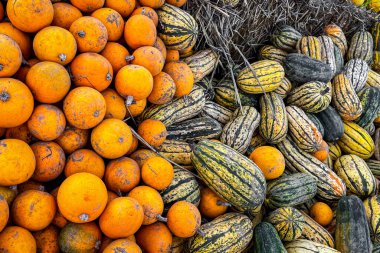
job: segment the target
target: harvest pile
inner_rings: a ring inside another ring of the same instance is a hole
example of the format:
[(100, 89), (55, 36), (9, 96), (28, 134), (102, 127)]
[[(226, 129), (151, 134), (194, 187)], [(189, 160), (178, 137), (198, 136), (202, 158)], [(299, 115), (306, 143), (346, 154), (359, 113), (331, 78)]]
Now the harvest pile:
[(217, 70), (221, 55), (212, 49), (194, 50), (201, 29), (193, 17), (181, 8), (187, 0), (73, 0), (66, 2), (43, 0), (15, 0), (0, 8), (0, 252), (24, 253), (35, 252), (175, 252), (293, 252), (380, 252), (380, 201), (378, 180), (380, 171), (380, 50), (380, 23), (375, 24), (371, 32), (359, 31), (347, 39), (341, 28), (333, 24), (324, 27), (324, 34), (304, 35), (289, 25), (278, 25), (271, 36), (271, 44), (261, 47), (257, 61), (222, 75)]

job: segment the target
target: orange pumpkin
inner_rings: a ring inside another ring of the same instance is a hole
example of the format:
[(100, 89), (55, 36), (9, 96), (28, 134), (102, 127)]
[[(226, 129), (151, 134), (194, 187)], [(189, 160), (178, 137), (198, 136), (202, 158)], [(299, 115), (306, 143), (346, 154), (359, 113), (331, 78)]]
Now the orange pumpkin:
[(8, 222), (9, 218), (9, 207), (7, 202), (5, 198), (1, 195), (0, 196), (0, 232), (4, 229)]
[(17, 188), (16, 186), (8, 187), (0, 186), (0, 196), (4, 198), (8, 204), (8, 206), (10, 206), (15, 198), (17, 194)]
[(62, 65), (66, 65), (71, 62), (74, 58), (76, 54), (77, 50), (77, 44), (75, 39), (73, 35), (67, 30), (63, 28), (56, 26), (49, 26), (39, 31), (34, 38), (33, 43), (33, 48), (36, 55), (39, 60), (44, 61), (50, 61), (58, 63)]
[(178, 7), (181, 7), (186, 4), (187, 0), (166, 0), (167, 3)]
[[(58, 208), (57, 202), (56, 204), (57, 210), (54, 218), (52, 222), (54, 225), (61, 229), (68, 223), (67, 219), (62, 215)], [(55, 199), (56, 203), (57, 201), (57, 196), (59, 188), (59, 187), (55, 189), (51, 192), (51, 194)]]
[(139, 1), (141, 5), (150, 7), (154, 9), (160, 8), (165, 2), (165, 0), (139, 0)]
[(100, 123), (104, 118), (106, 111), (106, 103), (104, 98), (100, 92), (95, 89), (88, 87), (79, 87), (70, 91), (66, 97), (64, 101), (63, 108), (67, 121), (73, 126), (82, 129), (89, 129), (94, 127)]
[(74, 84), (78, 86), (84, 86), (93, 88), (101, 92), (107, 88), (111, 84), (113, 76), (113, 71), (112, 66), (108, 60), (100, 54), (92, 53), (84, 53), (77, 56), (73, 61), (70, 66), (71, 72), (73, 79)]
[(93, 151), (88, 149), (80, 149), (75, 151), (68, 157), (64, 170), (65, 176), (68, 177), (76, 173), (85, 172), (93, 174), (102, 179), (105, 171), (105, 164), (102, 158)]
[(195, 235), (201, 224), (201, 216), (199, 211), (196, 206), (189, 202), (185, 201), (179, 201), (172, 205), (169, 209), (167, 215), (167, 224), (170, 230), (175, 236), (183, 238), (188, 238)]
[(168, 51), (167, 49), (166, 62), (172, 62), (179, 61), (180, 55), (179, 57), (179, 52), (180, 51), (176, 50), (169, 49)]
[(104, 210), (107, 203), (107, 190), (105, 185), (101, 179), (94, 175), (89, 173), (81, 172), (82, 173), (77, 173), (70, 176), (63, 181), (58, 190), (57, 201), (59, 209), (63, 216), (69, 221), (77, 223), (84, 223), (92, 221), (98, 218)]
[(166, 140), (167, 132), (165, 125), (160, 121), (158, 120), (147, 119), (140, 123), (138, 127), (138, 134), (148, 143), (154, 147), (158, 147), (159, 146)]
[(323, 162), (328, 158), (329, 154), (329, 147), (327, 143), (323, 140), (321, 145), (319, 149), (316, 152), (312, 153), (313, 156), (319, 160)]
[[(132, 14), (132, 16), (137, 15), (142, 15), (146, 16), (151, 19), (156, 27), (157, 27), (158, 23), (158, 16), (155, 10), (152, 8), (145, 6), (144, 7), (140, 7), (135, 9)], [(157, 39), (159, 38), (158, 36)]]
[(122, 15), (123, 18), (125, 18), (130, 15), (135, 8), (136, 4), (136, 0), (106, 0), (105, 2), (105, 6), (107, 7), (115, 10)]
[(83, 148), (86, 144), (88, 140), (89, 136), (89, 131), (85, 129), (81, 129), (70, 126), (66, 126), (64, 132), (54, 141), (59, 144), (66, 154), (70, 154), (79, 149)]
[(105, 0), (70, 0), (71, 4), (76, 7), (80, 10), (87, 13), (90, 12), (92, 12), (100, 8), (102, 8), (105, 2)]
[(102, 235), (100, 230), (98, 226), (93, 222), (89, 222), (91, 223), (82, 224), (68, 223), (61, 231), (59, 235), (58, 241), (60, 247), (63, 252), (90, 252), (88, 253), (96, 252), (99, 247), (101, 240)]
[(45, 61), (38, 63), (31, 67), (26, 77), (26, 83), (33, 94), (36, 100), (42, 103), (56, 103), (60, 101), (65, 97), (69, 90), (71, 85), (71, 81), (70, 76), (66, 69), (61, 65), (57, 63)]
[(57, 138), (62, 134), (65, 129), (66, 125), (66, 120), (64, 115), (62, 111), (57, 107), (53, 105), (45, 104), (41, 104), (36, 107), (33, 113), (27, 123), (29, 129), (32, 135), (40, 140), (45, 141), (51, 141)]
[(273, 147), (269, 146), (262, 146), (257, 148), (250, 154), (249, 158), (260, 168), (264, 175), (267, 180), (275, 179), (281, 176), (285, 169), (285, 159), (281, 152), (277, 149)]
[(144, 67), (153, 75), (151, 76), (155, 76), (161, 72), (164, 66), (165, 60), (165, 59), (162, 54), (157, 48), (149, 46), (144, 46), (137, 49), (133, 52), (133, 57), (134, 57), (131, 63), (137, 65)]
[(163, 56), (165, 60), (167, 56), (167, 50), (165, 45), (161, 38), (157, 37), (157, 39), (154, 45), (153, 46), (158, 49), (161, 53)]
[(62, 148), (57, 144), (53, 142), (37, 142), (33, 144), (32, 143), (31, 147), (33, 151), (36, 158), (36, 168), (32, 177), (32, 179), (41, 182), (47, 182), (52, 180), (58, 177), (62, 172), (64, 168), (66, 159), (65, 154)]
[(49, 226), (43, 230), (33, 233), (33, 235), (36, 241), (37, 251), (37, 252), (46, 253), (59, 253), (60, 251), (58, 243), (58, 237), (59, 233), (58, 229), (54, 226), (51, 225)]
[(154, 104), (159, 104), (159, 105), (163, 104), (168, 103), (172, 100), (175, 94), (176, 88), (176, 86), (173, 79), (168, 74), (164, 72), (160, 72), (158, 75), (154, 76), (153, 81), (153, 89), (151, 93), (148, 97), (148, 101)]
[[(22, 124), (22, 125), (15, 127), (6, 129), (5, 136), (5, 138), (10, 139), (18, 139), (23, 141), (29, 144), (32, 140), (32, 136), (27, 126), (27, 124)], [(1, 137), (1, 133), (0, 135)]]
[(134, 242), (127, 238), (123, 239), (116, 240), (110, 243), (102, 252), (105, 253), (114, 253), (119, 251), (119, 252), (138, 253), (142, 253), (141, 248)]
[(158, 155), (154, 152), (148, 149), (139, 149), (130, 155), (130, 159), (131, 158), (137, 162), (140, 168), (142, 168), (142, 167), (147, 160), (152, 157), (157, 157)]
[(109, 203), (104, 211), (100, 217), (99, 221), (99, 225), (103, 233), (108, 237), (114, 239), (118, 238), (127, 237), (134, 234), (141, 226), (144, 218), (144, 214), (142, 206), (135, 199), (128, 197), (120, 197), (113, 200)]
[(104, 25), (99, 19), (89, 16), (81, 17), (74, 21), (70, 27), (70, 32), (73, 34), (78, 46), (78, 51), (82, 53), (85, 52), (92, 52), (97, 53), (104, 49), (108, 39), (107, 29)]
[(21, 31), (14, 26), (9, 22), (2, 22), (4, 23), (0, 23), (0, 33), (6, 35), (10, 37), (17, 43), (20, 48), (22, 55), (24, 59), (29, 59), (31, 55), (32, 51), (32, 41), (29, 35)]
[(54, 12), (53, 6), (50, 0), (23, 0), (21, 1), (8, 1), (6, 8), (7, 14), (12, 24), (22, 31), (30, 33), (33, 33), (38, 31), (45, 27), (49, 26), (53, 20)]
[(171, 247), (173, 239), (170, 231), (164, 223), (157, 222), (150, 225), (144, 226), (136, 233), (136, 241), (139, 246), (146, 252), (154, 252), (167, 253), (171, 252)]
[(120, 157), (126, 154), (130, 148), (132, 144), (132, 133), (129, 127), (126, 123), (121, 120), (117, 119), (106, 119), (94, 128), (91, 134), (91, 144), (94, 150), (100, 155), (105, 158), (110, 159), (115, 159)]
[(92, 13), (91, 16), (96, 18), (100, 20), (103, 23), (107, 30), (108, 36), (108, 41), (117, 41), (122, 37), (124, 29), (124, 22), (123, 18), (117, 11), (110, 8), (101, 8)]
[(105, 176), (104, 180), (106, 184), (108, 189), (118, 193), (123, 192), (129, 192), (139, 184), (140, 180), (140, 169), (137, 163), (133, 159), (126, 157), (122, 157), (115, 160), (110, 161), (106, 167)]
[(157, 36), (156, 26), (152, 20), (146, 16), (142, 15), (132, 15), (127, 21), (125, 25), (124, 32), (124, 38), (129, 47), (136, 49), (142, 46), (153, 46), (156, 40)]
[(31, 67), (40, 62), (38, 59), (31, 59), (27, 61), (27, 64), (25, 64), (21, 65), (21, 66), (14, 76), (14, 78), (24, 83), (26, 83), (26, 77), (31, 68)]
[(54, 11), (54, 15), (52, 23), (53, 26), (58, 26), (63, 28), (67, 30), (69, 30), (72, 23), (76, 20), (83, 16), (79, 9), (72, 5), (67, 3), (62, 2), (58, 2), (53, 4)]
[(153, 78), (150, 72), (145, 68), (141, 66), (135, 65), (127, 65), (120, 69), (116, 76), (115, 81), (115, 87), (117, 91), (121, 96), (125, 97), (132, 96), (135, 100), (139, 100), (147, 98), (150, 94), (153, 88)]
[(0, 186), (11, 186), (20, 184), (27, 181), (33, 174), (36, 166), (36, 160), (34, 154), (32, 150), (27, 143), (20, 140), (14, 139), (5, 139), (0, 141)]
[(33, 253), (37, 250), (36, 246), (36, 242), (34, 238), (31, 233), (27, 230), (21, 227), (15, 226), (7, 226), (0, 234), (0, 248), (3, 252), (22, 253)]
[(14, 223), (31, 231), (36, 231), (41, 230), (45, 228), (50, 224), (53, 219), (55, 215), (56, 209), (56, 204), (53, 196), (48, 193), (36, 190), (28, 190), (18, 195), (14, 201), (12, 207), (11, 212)]
[(322, 202), (317, 202), (313, 204), (313, 205), (310, 209), (310, 216), (318, 223), (323, 226), (328, 226), (326, 225), (330, 224), (333, 219), (334, 214), (331, 208), (326, 204)]
[(102, 92), (102, 94), (106, 102), (106, 113), (105, 118), (114, 118), (122, 120), (125, 118), (127, 111), (124, 101), (124, 100), (115, 90), (108, 88)]
[(128, 156), (137, 150), (139, 143), (139, 142), (136, 136), (132, 135), (132, 144), (130, 148), (126, 154)]
[(201, 189), (201, 197), (199, 207), (200, 213), (201, 211), (202, 216), (213, 219), (225, 213), (226, 213), (228, 206), (221, 204), (225, 202), (219, 197), (210, 189), (205, 187)]
[(16, 41), (14, 40), (10, 37), (4, 34), (0, 34), (0, 46), (3, 50), (0, 56), (0, 78), (3, 77), (10, 77), (16, 73), (20, 67), (22, 62), (22, 53), (20, 48)]
[(142, 100), (132, 101), (134, 102), (130, 105), (126, 105), (127, 113), (126, 112), (126, 117), (136, 117), (140, 115), (144, 110), (146, 107), (147, 103), (147, 99), (140, 99)]
[(176, 85), (176, 91), (175, 96), (177, 97), (181, 97), (186, 95), (189, 94), (193, 87), (194, 83), (194, 77), (192, 72), (190, 68), (186, 63), (177, 61), (177, 62), (167, 62), (163, 70), (163, 71), (170, 75), (174, 81)]
[(119, 196), (115, 193), (111, 191), (107, 191), (108, 197), (107, 201), (107, 205), (113, 200), (119, 197), (121, 196)]
[(164, 159), (160, 157), (152, 157), (145, 161), (142, 167), (141, 174), (142, 179), (146, 185), (150, 186), (157, 190), (162, 190), (169, 186), (173, 179), (174, 175), (174, 171), (173, 167), (169, 162)]
[(109, 61), (112, 67), (115, 74), (123, 67), (129, 64), (130, 60), (132, 59), (130, 55), (128, 50), (122, 45), (118, 43), (114, 42), (108, 42), (105, 47), (101, 54), (103, 56)]
[(17, 186), (17, 190), (18, 194), (31, 190), (33, 190), (45, 192), (45, 187), (42, 183), (30, 180), (27, 181), (18, 185)]

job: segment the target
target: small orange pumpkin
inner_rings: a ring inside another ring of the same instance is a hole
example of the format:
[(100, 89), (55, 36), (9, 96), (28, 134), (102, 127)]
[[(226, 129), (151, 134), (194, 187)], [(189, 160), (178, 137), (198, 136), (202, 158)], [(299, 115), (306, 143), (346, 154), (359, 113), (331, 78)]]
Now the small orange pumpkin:
[(59, 144), (66, 154), (70, 154), (79, 149), (84, 147), (86, 144), (88, 140), (89, 136), (89, 131), (85, 129), (81, 129), (70, 126), (66, 126), (65, 130), (64, 131), (55, 141), (58, 145)]
[(125, 118), (127, 111), (124, 100), (115, 90), (108, 88), (102, 92), (102, 94), (106, 102), (106, 113), (105, 118), (114, 118), (122, 120)]
[(4, 22), (0, 23), (0, 33), (8, 36), (12, 38), (18, 45), (19, 46), (22, 53), (23, 58), (28, 60), (30, 58), (32, 51), (32, 41), (29, 35), (28, 34), (21, 31), (14, 26), (9, 22)]
[[(5, 138), (10, 139), (18, 139), (23, 141), (29, 144), (32, 140), (32, 136), (26, 123), (16, 127), (11, 128), (7, 128), (5, 134)], [(1, 133), (0, 135), (1, 137)]]
[(69, 30), (72, 23), (78, 19), (83, 16), (79, 9), (72, 5), (67, 3), (62, 2), (58, 2), (53, 4), (54, 11), (54, 15), (52, 23), (53, 26), (58, 26), (63, 28), (67, 30)]
[(37, 252), (41, 252), (45, 253), (49, 252), (50, 253), (59, 253), (60, 251), (58, 241), (59, 230), (54, 226), (51, 225), (49, 226), (43, 230), (33, 233), (33, 235), (36, 241), (37, 248)]
[(174, 171), (173, 167), (169, 162), (162, 158), (157, 156), (158, 157), (152, 157), (145, 161), (142, 167), (141, 174), (142, 179), (145, 184), (157, 190), (162, 190), (169, 186), (172, 181), (174, 177)]
[(167, 62), (172, 62), (179, 61), (180, 57), (179, 55), (179, 51), (178, 50), (174, 50), (171, 49), (167, 50), (166, 61)]
[(10, 187), (0, 186), (0, 196), (1, 196), (5, 199), (9, 206), (10, 206), (17, 195), (17, 188), (14, 186)]
[(130, 159), (131, 158), (137, 162), (141, 169), (144, 164), (149, 158), (158, 156), (156, 153), (148, 149), (139, 149), (130, 155)]
[(172, 100), (175, 94), (176, 88), (176, 86), (173, 79), (168, 74), (164, 72), (160, 72), (158, 75), (154, 76), (153, 81), (153, 89), (151, 93), (148, 97), (148, 101), (154, 104), (159, 104), (159, 105), (163, 104), (168, 103)]
[(269, 146), (262, 146), (257, 148), (251, 153), (249, 157), (260, 169), (264, 175), (267, 180), (275, 179), (281, 176), (285, 169), (285, 159), (281, 152), (277, 149), (273, 147)]
[(119, 196), (115, 193), (111, 191), (107, 191), (108, 197), (107, 201), (107, 205), (113, 200), (119, 197), (121, 196)]
[(20, 48), (16, 41), (14, 40), (10, 37), (4, 34), (0, 34), (0, 48), (2, 48), (2, 52), (0, 55), (0, 78), (3, 77), (10, 77), (16, 73), (20, 67), (22, 62), (22, 53)]
[(189, 202), (185, 201), (178, 201), (169, 208), (167, 215), (167, 224), (170, 230), (175, 236), (183, 238), (188, 238), (192, 236), (196, 233), (199, 228), (201, 224), (201, 216), (199, 211), (196, 206)]
[(101, 8), (92, 13), (91, 16), (96, 18), (100, 20), (103, 23), (107, 30), (108, 36), (108, 41), (117, 41), (122, 37), (124, 30), (124, 22), (123, 18), (117, 11), (110, 8)]
[(157, 48), (149, 46), (144, 46), (135, 50), (132, 54), (134, 58), (131, 62), (133, 64), (145, 67), (152, 75), (153, 76), (155, 76), (161, 72), (164, 66), (165, 60), (165, 59), (162, 54)]
[(29, 231), (21, 227), (15, 226), (7, 226), (0, 234), (0, 248), (3, 252), (22, 253), (32, 253), (37, 252), (36, 243), (35, 239)]
[(213, 219), (227, 212), (228, 206), (221, 204), (225, 202), (219, 197), (210, 189), (206, 187), (201, 189), (201, 197), (199, 207), (200, 213), (201, 211), (202, 216)]
[(161, 38), (157, 37), (157, 39), (154, 45), (152, 46), (158, 49), (161, 53), (163, 56), (165, 60), (167, 56), (167, 50), (165, 45)]
[(322, 139), (322, 143), (320, 147), (316, 152), (312, 153), (313, 156), (319, 160), (323, 162), (328, 158), (329, 154), (329, 145), (323, 140)]
[(102, 158), (93, 151), (88, 149), (81, 149), (74, 151), (68, 158), (64, 170), (65, 176), (68, 177), (76, 173), (84, 172), (91, 173), (99, 177), (99, 178), (103, 178), (105, 170), (105, 164)]
[(140, 169), (137, 163), (133, 159), (126, 157), (121, 157), (121, 158), (110, 161), (106, 167), (105, 176), (104, 180), (106, 184), (108, 189), (118, 193), (123, 192), (129, 192), (139, 184), (140, 180)]
[(165, 2), (165, 0), (139, 0), (139, 1), (141, 5), (150, 7), (154, 9), (160, 8)]
[(167, 3), (173, 5), (177, 7), (181, 7), (186, 4), (187, 0), (166, 0)]
[(159, 146), (166, 140), (167, 132), (165, 125), (160, 121), (151, 119), (147, 119), (140, 123), (138, 127), (138, 133), (146, 142), (154, 147), (158, 147)]
[(76, 7), (80, 10), (87, 13), (90, 12), (92, 12), (100, 8), (102, 8), (105, 2), (105, 0), (70, 0), (71, 4)]
[(132, 13), (131, 15), (144, 15), (151, 19), (157, 28), (158, 22), (158, 16), (155, 10), (152, 8), (145, 6), (144, 7), (140, 7), (135, 9)]
[(129, 64), (132, 58), (130, 55), (128, 50), (122, 45), (118, 43), (114, 42), (108, 42), (105, 47), (101, 54), (103, 56), (109, 61), (112, 67), (115, 74), (123, 67)]
[(0, 232), (3, 231), (3, 230), (7, 224), (9, 219), (9, 207), (7, 202), (5, 198), (1, 195), (0, 196)]
[(147, 99), (140, 99), (142, 100), (132, 101), (134, 102), (130, 105), (126, 105), (127, 113), (126, 112), (126, 117), (136, 117), (140, 115), (144, 110), (146, 107), (147, 103)]
[(136, 0), (106, 0), (105, 2), (105, 6), (107, 7), (115, 10), (122, 15), (123, 18), (125, 18), (130, 15), (135, 8), (136, 4)]
[(333, 219), (334, 214), (331, 208), (325, 203), (321, 202), (317, 202), (313, 204), (313, 205), (310, 209), (310, 216), (318, 223), (323, 226), (328, 226), (326, 225), (330, 224)]
[(51, 195), (55, 198), (57, 209), (55, 216), (53, 219), (52, 224), (53, 224), (59, 228), (61, 229), (68, 223), (67, 219), (63, 216), (59, 210), (57, 203), (57, 196), (59, 188), (60, 187), (56, 188), (52, 191), (51, 190)]
[(99, 228), (95, 222), (91, 222), (83, 224), (69, 223), (61, 230), (58, 240), (59, 245), (63, 252), (87, 252), (89, 253), (96, 252), (101, 242), (101, 238), (102, 236), (101, 232)]
[(31, 180), (29, 180), (25, 182), (18, 185), (17, 186), (17, 190), (18, 194), (31, 190), (33, 190), (45, 192), (45, 187), (42, 183)]
[(153, 78), (150, 72), (145, 68), (141, 66), (135, 65), (127, 65), (120, 69), (116, 76), (115, 81), (115, 87), (117, 91), (121, 96), (125, 97), (132, 96), (135, 100), (139, 100), (146, 99), (150, 94), (153, 88)]
[(146, 252), (156, 252), (167, 253), (171, 252), (171, 247), (173, 239), (171, 232), (165, 224), (161, 222), (157, 222), (150, 225), (144, 226), (136, 233), (136, 241), (139, 246)]
[(157, 36), (156, 26), (152, 20), (146, 16), (142, 15), (135, 15), (130, 17), (127, 21), (125, 25), (124, 32), (124, 37), (126, 42), (131, 49), (136, 49), (142, 46), (153, 46), (156, 40)]
[(139, 143), (139, 142), (136, 136), (132, 135), (132, 144), (130, 148), (126, 154), (128, 156), (130, 155), (137, 150)]
[(142, 253), (141, 248), (134, 242), (127, 238), (123, 239), (116, 240), (112, 242), (106, 247), (104, 249), (102, 252), (105, 253), (114, 253), (118, 251), (132, 253)]
[(21, 66), (14, 76), (14, 78), (24, 83), (26, 83), (26, 77), (31, 68), (31, 67), (40, 62), (38, 59), (31, 59), (27, 61), (27, 64), (25, 64), (21, 65)]
[(177, 97), (181, 97), (186, 95), (189, 94), (193, 87), (194, 83), (194, 77), (192, 72), (190, 68), (187, 64), (183, 62), (178, 61), (176, 62), (167, 62), (163, 70), (163, 71), (170, 75), (174, 81), (176, 85), (176, 91), (175, 96)]

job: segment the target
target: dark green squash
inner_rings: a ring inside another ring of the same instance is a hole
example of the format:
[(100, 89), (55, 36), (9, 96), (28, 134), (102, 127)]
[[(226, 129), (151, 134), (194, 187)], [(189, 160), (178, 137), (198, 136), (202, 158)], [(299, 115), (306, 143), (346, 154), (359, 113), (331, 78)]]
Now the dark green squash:
[(254, 237), (253, 246), (253, 252), (262, 253), (287, 253), (287, 252), (281, 241), (275, 228), (269, 223), (265, 222), (261, 222), (256, 226), (254, 230), (254, 234), (253, 239)]
[(375, 120), (380, 110), (380, 89), (375, 87), (369, 87), (362, 89), (358, 94), (363, 110), (363, 112), (359, 118), (355, 121), (358, 125), (362, 127), (366, 127)]
[(336, 110), (333, 107), (329, 106), (323, 111), (317, 114), (316, 115), (319, 120), (323, 126), (323, 127), (325, 131), (324, 139), (329, 142), (334, 142), (338, 140), (343, 136), (344, 132), (343, 122)]
[(272, 34), (271, 40), (274, 46), (288, 52), (292, 52), (295, 51), (295, 48), (298, 41), (302, 38), (302, 34), (292, 27), (287, 25), (280, 25), (275, 28), (275, 29)]

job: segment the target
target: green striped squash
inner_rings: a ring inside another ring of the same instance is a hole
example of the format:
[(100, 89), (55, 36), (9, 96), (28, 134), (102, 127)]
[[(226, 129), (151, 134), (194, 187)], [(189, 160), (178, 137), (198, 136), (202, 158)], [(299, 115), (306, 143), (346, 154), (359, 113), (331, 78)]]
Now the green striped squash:
[(280, 86), (272, 92), (279, 94), (281, 96), (279, 97), (286, 98), (289, 93), (290, 93), (292, 89), (292, 85), (290, 81), (285, 76), (281, 81)]
[(317, 182), (314, 176), (306, 173), (297, 173), (289, 175), (280, 177), (280, 178), (272, 181), (268, 183), (267, 190), (267, 194), (265, 204), (269, 207), (273, 209), (281, 207), (291, 207), (299, 205), (306, 202), (311, 199), (316, 195), (317, 191)]
[(352, 122), (344, 122), (344, 132), (343, 137), (339, 140), (337, 142), (340, 147), (345, 153), (357, 155), (363, 159), (369, 159), (373, 155), (374, 151), (374, 143), (370, 135), (362, 128), (358, 125)]
[(358, 93), (358, 94), (363, 110), (363, 112), (359, 118), (355, 121), (358, 125), (365, 128), (375, 120), (380, 110), (380, 88), (372, 87), (368, 87), (363, 89)]
[(295, 142), (299, 148), (307, 152), (314, 152), (318, 150), (321, 145), (323, 140), (322, 135), (318, 130), (314, 123), (310, 120), (303, 110), (295, 106), (287, 106), (286, 109), (288, 121), (290, 135)]
[(280, 63), (284, 60), (287, 54), (287, 52), (281, 49), (275, 47), (271, 45), (266, 45), (262, 47), (261, 48), (259, 51), (259, 59), (264, 60), (271, 60), (276, 61)]
[(272, 34), (271, 40), (274, 46), (288, 52), (292, 52), (295, 50), (298, 40), (302, 38), (302, 34), (292, 27), (287, 25), (281, 25), (276, 27)]
[(254, 107), (244, 106), (243, 105), (242, 109), (238, 108), (234, 113), (231, 120), (224, 126), (220, 137), (220, 141), (225, 144), (231, 147), (241, 153), (245, 153), (249, 145), (254, 132), (258, 126), (260, 122), (260, 115)]
[(174, 178), (170, 184), (167, 188), (160, 192), (162, 198), (164, 202), (164, 207), (166, 212), (174, 203), (180, 201), (186, 201), (198, 206), (200, 199), (200, 188), (198, 183), (195, 177), (189, 172), (183, 169), (178, 168), (174, 168)]
[(288, 253), (340, 253), (340, 252), (334, 249), (323, 244), (317, 243), (309, 240), (303, 239), (297, 239), (286, 244), (285, 247)]
[(374, 176), (378, 179), (380, 179), (380, 161), (376, 160), (368, 159), (370, 160), (366, 160), (367, 165), (371, 171)]
[(266, 184), (264, 176), (260, 169), (249, 159), (228, 146), (218, 142), (206, 140), (201, 140), (195, 147), (192, 153), (191, 158), (193, 164), (196, 170), (207, 186), (223, 199), (239, 210), (251, 210), (260, 206), (264, 201), (266, 190)]
[(343, 56), (345, 55), (348, 49), (348, 45), (347, 40), (344, 33), (340, 27), (334, 24), (330, 24), (324, 27), (324, 32), (332, 39), (334, 44), (339, 48)]
[(237, 78), (237, 83), (240, 89), (245, 92), (251, 94), (259, 94), (276, 90), (280, 86), (281, 82), (285, 75), (284, 69), (281, 64), (275, 61), (269, 60), (261, 60), (251, 64), (250, 67), (247, 67), (240, 71)]
[(261, 222), (256, 226), (254, 230), (253, 241), (253, 251), (255, 252), (266, 253), (287, 253), (287, 252), (282, 243), (276, 230), (273, 226), (272, 224), (265, 222)]
[(362, 106), (360, 100), (355, 91), (352, 85), (350, 80), (346, 76), (346, 75), (342, 73), (334, 77), (332, 84), (332, 88), (333, 92), (332, 99), (334, 105), (337, 111), (343, 120), (354, 120), (358, 118), (362, 113)]
[(308, 173), (312, 175), (317, 178), (317, 196), (322, 199), (328, 201), (335, 201), (339, 200), (342, 196), (346, 195), (346, 188), (344, 182), (326, 165), (313, 156), (301, 150), (290, 138), (286, 138), (285, 140), (278, 144), (277, 143), (277, 147), (281, 152), (285, 158), (287, 168), (294, 173), (295, 172)]
[(348, 61), (345, 66), (344, 68), (344, 72), (347, 77), (350, 81), (355, 91), (358, 92), (364, 87), (366, 82), (368, 78), (368, 74), (369, 70), (368, 64), (364, 61), (360, 59), (353, 59), (349, 61)]
[(287, 116), (284, 103), (281, 97), (277, 93), (271, 92), (263, 95), (260, 99), (261, 115), (261, 119), (259, 127), (260, 135), (265, 139), (267, 143), (275, 144), (282, 141), (286, 136), (288, 129), (288, 123)]
[(375, 243), (377, 242), (373, 243), (373, 246), (372, 253), (380, 253), (380, 243)]
[(364, 128), (368, 134), (372, 136), (375, 132), (376, 131), (376, 127), (374, 123), (371, 123), (366, 126)]
[(323, 35), (318, 37), (319, 40), (321, 45), (321, 61), (328, 64), (331, 68), (334, 74), (335, 72), (336, 74), (336, 63), (334, 51), (334, 45), (333, 40), (329, 37), (325, 35)]
[(219, 123), (224, 124), (228, 123), (231, 120), (233, 113), (234, 112), (224, 107), (223, 106), (211, 101), (206, 101), (205, 105), (202, 110), (201, 115), (205, 117), (210, 117), (218, 121)]
[(170, 160), (180, 165), (191, 165), (191, 161), (190, 157), (191, 153), (191, 147), (188, 143), (183, 141), (170, 140), (166, 140), (163, 144), (156, 148), (156, 149), (160, 154), (161, 155)]
[(296, 49), (297, 47), (297, 52), (308, 56), (314, 59), (322, 61), (322, 49), (321, 44), (318, 38), (313, 36), (304, 36), (297, 42)]
[(312, 241), (318, 243), (328, 246), (328, 247), (335, 248), (335, 243), (333, 238), (331, 234), (323, 227), (315, 221), (308, 215), (304, 212), (300, 211), (302, 214), (304, 218), (303, 230), (302, 231), (301, 239), (307, 239)]
[(291, 241), (295, 240), (301, 236), (303, 228), (304, 220), (303, 216), (296, 208), (290, 207), (281, 207), (271, 212), (268, 216), (266, 220), (274, 226), (278, 233), (281, 240), (286, 241)]
[(162, 7), (156, 10), (159, 20), (158, 31), (158, 35), (163, 41), (168, 49), (178, 50), (182, 50), (193, 47), (195, 45), (198, 34), (198, 25), (194, 18), (190, 14), (179, 8), (169, 4), (164, 4)]
[(374, 87), (380, 89), (380, 74), (370, 69), (369, 69), (368, 73), (368, 77), (365, 86), (368, 87)]
[(197, 81), (197, 86), (201, 87), (204, 90), (206, 101), (213, 100), (215, 96), (214, 85), (216, 84), (217, 80), (213, 79), (214, 80), (211, 80), (207, 77), (205, 77), (198, 82)]
[(247, 248), (253, 236), (253, 226), (251, 220), (243, 214), (231, 212), (220, 216), (212, 221), (202, 225), (200, 228), (204, 235), (197, 234), (193, 237), (189, 239), (186, 251), (184, 252), (195, 253), (236, 253), (241, 252)]
[(326, 83), (317, 81), (312, 81), (314, 82), (309, 82), (298, 87), (292, 90), (289, 94), (287, 98), (287, 104), (297, 106), (306, 112), (313, 113), (317, 113), (322, 111), (326, 109), (329, 105), (332, 97), (331, 84), (330, 82)]
[(330, 156), (328, 156), (328, 157), (324, 162), (328, 167), (332, 169), (333, 167), (334, 169), (334, 162)]
[(246, 154), (249, 156), (257, 147), (263, 146), (267, 144), (266, 140), (261, 136), (258, 130), (256, 130), (253, 135)]
[(350, 46), (347, 52), (347, 58), (348, 60), (355, 59), (361, 59), (369, 63), (372, 61), (374, 47), (373, 46), (373, 39), (371, 33), (366, 31), (359, 31), (361, 32), (357, 32), (352, 36)]
[(380, 22), (375, 22), (371, 30), (372, 35), (374, 44), (374, 50), (380, 50)]
[(324, 128), (322, 124), (315, 114), (311, 113), (305, 113), (310, 120), (314, 123), (318, 130), (321, 134), (323, 137), (325, 132), (324, 129)]
[(329, 150), (329, 155), (333, 161), (335, 161), (340, 157), (342, 156), (342, 152), (338, 144), (336, 143), (334, 143), (328, 142)]
[(205, 50), (201, 50), (190, 56), (183, 59), (182, 60), (189, 66), (193, 73), (194, 78), (194, 82), (198, 82), (213, 71), (215, 68), (217, 64), (218, 59), (218, 55), (213, 51), (211, 49), (207, 49)]
[(370, 230), (371, 236), (372, 241), (375, 242), (379, 243), (380, 241), (380, 195), (374, 195), (376, 196), (371, 196), (366, 199), (363, 203), (365, 208), (367, 218)]
[(338, 175), (345, 183), (348, 189), (353, 193), (358, 196), (363, 197), (367, 197), (372, 195), (376, 193), (377, 189), (377, 184), (376, 180), (371, 171), (364, 160), (359, 157), (355, 155), (343, 155), (337, 159), (335, 163), (334, 168)]
[(344, 68), (344, 58), (341, 51), (338, 47), (339, 46), (334, 45), (334, 51), (335, 63), (336, 69), (335, 74), (339, 74)]

